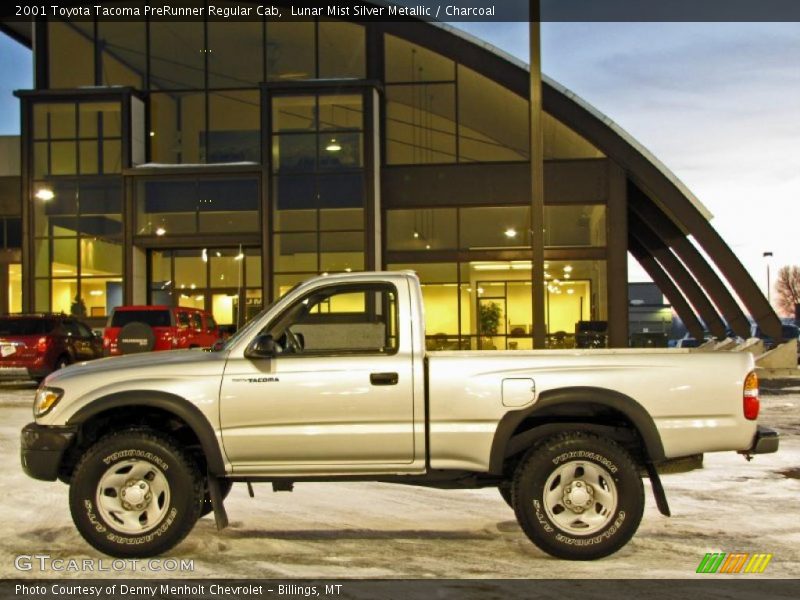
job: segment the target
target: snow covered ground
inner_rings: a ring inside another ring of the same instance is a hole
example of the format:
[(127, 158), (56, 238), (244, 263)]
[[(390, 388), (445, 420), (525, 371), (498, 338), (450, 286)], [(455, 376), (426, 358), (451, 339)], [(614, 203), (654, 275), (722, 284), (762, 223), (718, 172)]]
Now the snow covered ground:
[[(373, 483), (299, 484), (293, 493), (273, 493), (269, 484), (255, 485), (256, 498), (251, 500), (244, 485), (235, 486), (226, 504), (232, 526), (218, 533), (210, 516), (201, 520), (186, 540), (170, 553), (169, 558), (194, 559), (194, 572), (146, 573), (135, 571), (112, 572), (104, 576), (264, 578), (690, 578), (706, 552), (766, 552), (775, 555), (763, 576), (798, 577), (800, 566), (800, 384), (762, 397), (762, 423), (777, 427), (783, 434), (780, 453), (756, 457), (750, 464), (734, 453), (706, 455), (703, 470), (663, 477), (673, 517), (660, 516), (648, 490), (648, 504), (638, 534), (623, 550), (606, 559), (587, 563), (558, 561), (537, 550), (522, 533), (511, 512), (494, 489), (471, 491), (443, 491)], [(0, 544), (0, 577), (96, 577), (104, 573), (66, 573), (16, 570), (15, 559), (18, 555), (47, 555), (55, 559), (108, 559), (90, 548), (76, 532), (69, 514), (66, 485), (30, 480), (19, 467), (19, 429), (31, 419), (32, 385), (2, 384), (0, 388), (0, 513), (4, 519)]]

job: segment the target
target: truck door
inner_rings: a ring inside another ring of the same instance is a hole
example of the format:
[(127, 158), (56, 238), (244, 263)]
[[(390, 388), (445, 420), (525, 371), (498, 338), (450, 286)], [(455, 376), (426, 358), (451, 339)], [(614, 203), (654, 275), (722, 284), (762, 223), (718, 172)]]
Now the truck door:
[(280, 471), (281, 467), (307, 466), (309, 472), (335, 472), (338, 465), (364, 464), (364, 471), (381, 470), (380, 464), (395, 472), (414, 462), (414, 432), (413, 355), (409, 341), (411, 324), (405, 319), (406, 332), (400, 329), (398, 288), (388, 283), (349, 283), (320, 286), (300, 298), (277, 316), (260, 333), (260, 339), (274, 345), (272, 358), (232, 357), (228, 359), (220, 396), (223, 445), (236, 473)]

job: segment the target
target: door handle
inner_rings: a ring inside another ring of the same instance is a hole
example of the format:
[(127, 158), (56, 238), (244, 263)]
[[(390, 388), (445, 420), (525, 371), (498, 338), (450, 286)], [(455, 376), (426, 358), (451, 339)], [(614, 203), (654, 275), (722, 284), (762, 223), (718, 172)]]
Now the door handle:
[(398, 382), (398, 374), (394, 372), (388, 372), (384, 373), (370, 373), (370, 381), (372, 385), (396, 385)]

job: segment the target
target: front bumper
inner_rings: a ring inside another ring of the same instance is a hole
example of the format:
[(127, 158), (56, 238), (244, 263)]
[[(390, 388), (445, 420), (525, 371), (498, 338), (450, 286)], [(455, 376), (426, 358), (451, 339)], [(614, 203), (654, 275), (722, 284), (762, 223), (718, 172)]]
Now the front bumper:
[(77, 432), (75, 427), (46, 426), (30, 423), (21, 430), (21, 459), (22, 467), (26, 474), (33, 478), (48, 481), (54, 481), (57, 477), (63, 455), (73, 442)]
[(747, 450), (742, 452), (742, 454), (749, 455), (774, 453), (778, 451), (780, 435), (776, 430), (764, 426), (758, 425), (751, 447)]

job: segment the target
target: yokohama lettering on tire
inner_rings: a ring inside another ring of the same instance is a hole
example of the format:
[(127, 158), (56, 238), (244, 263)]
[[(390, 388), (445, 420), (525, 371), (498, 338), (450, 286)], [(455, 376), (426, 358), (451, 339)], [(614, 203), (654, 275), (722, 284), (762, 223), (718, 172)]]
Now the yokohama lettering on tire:
[(69, 501), (74, 523), (86, 541), (101, 552), (118, 557), (147, 557), (163, 553), (178, 544), (190, 531), (199, 517), (203, 498), (203, 479), (194, 460), (176, 442), (165, 435), (149, 430), (127, 430), (101, 438), (85, 453), (75, 469), (70, 484)]

